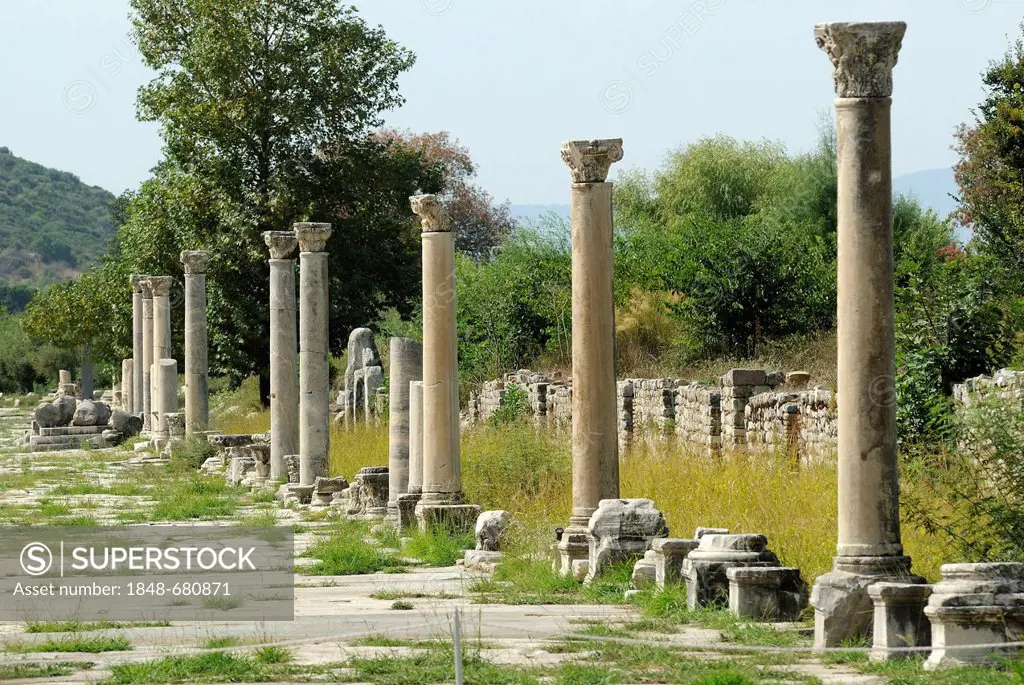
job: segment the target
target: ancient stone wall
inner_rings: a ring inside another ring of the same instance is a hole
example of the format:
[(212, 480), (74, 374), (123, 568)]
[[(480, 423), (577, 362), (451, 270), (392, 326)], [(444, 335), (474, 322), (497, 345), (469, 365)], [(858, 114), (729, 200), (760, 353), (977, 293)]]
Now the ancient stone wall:
[[(729, 450), (739, 449), (749, 444), (759, 448), (790, 449), (803, 460), (818, 459), (833, 453), (836, 442), (836, 414), (832, 392), (822, 389), (807, 389), (807, 374), (794, 372), (789, 383), (781, 372), (768, 373), (758, 369), (734, 369), (722, 376), (715, 385), (672, 379), (625, 379), (617, 382), (616, 395), (619, 440), (622, 447), (635, 439), (662, 439), (672, 436), (681, 441), (699, 445), (702, 452), (713, 457), (724, 447)], [(572, 386), (559, 376), (520, 370), (501, 379), (486, 382), (479, 393), (472, 394), (462, 420), (468, 425), (487, 421), (501, 405), (510, 384), (515, 383), (526, 392), (534, 424), (558, 430), (568, 430), (572, 420)]]

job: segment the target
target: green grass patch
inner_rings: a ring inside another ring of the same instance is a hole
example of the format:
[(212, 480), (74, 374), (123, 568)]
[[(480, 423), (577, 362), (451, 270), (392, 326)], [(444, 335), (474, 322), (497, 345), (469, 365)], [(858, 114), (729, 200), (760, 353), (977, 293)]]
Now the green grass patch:
[(182, 478), (171, 481), (163, 492), (157, 495), (157, 503), (151, 512), (150, 520), (157, 521), (208, 520), (232, 517), (240, 504), (241, 489), (229, 487), (223, 480), (196, 474), (191, 474)]
[(457, 560), (462, 558), (465, 550), (473, 548), (475, 540), (473, 533), (458, 533), (445, 526), (432, 526), (426, 533), (416, 530), (406, 542), (402, 549), (404, 554), (419, 560), (428, 566), (439, 567), (453, 566)]
[(267, 508), (258, 510), (240, 518), (236, 525), (240, 526), (255, 527), (273, 527), (277, 525), (278, 519), (274, 509)]
[(368, 596), (371, 598), (381, 600), (410, 599), (459, 599), (460, 595), (448, 593), (428, 593), (412, 591), (377, 591)]
[[(423, 685), (454, 682), (454, 655), (451, 643), (435, 643), (434, 648), (424, 653), (408, 657), (397, 657), (393, 656), (372, 659), (356, 658), (349, 661), (348, 666), (353, 669), (355, 679), (361, 682), (372, 682), (376, 685)], [(463, 657), (464, 682), (485, 685), (537, 685), (540, 681), (533, 673), (509, 666), (497, 665), (484, 660), (471, 651)]]
[(378, 546), (367, 542), (365, 538), (367, 533), (365, 525), (352, 521), (342, 521), (328, 529), (330, 533), (319, 540), (303, 553), (303, 557), (317, 559), (316, 563), (302, 570), (304, 574), (313, 576), (334, 575), (355, 575), (375, 573), (391, 569), (404, 570), (407, 566), (395, 553), (382, 551)]
[(44, 622), (30, 622), (26, 624), (25, 633), (83, 632), (131, 628), (168, 627), (172, 624), (168, 621), (122, 622), (99, 621), (95, 622), (67, 621), (48, 621)]
[(0, 664), (0, 682), (5, 682), (22, 679), (56, 678), (70, 675), (79, 670), (85, 670), (95, 665), (91, 662), (58, 662), (45, 664), (24, 663), (5, 665)]
[(48, 640), (36, 643), (21, 642), (17, 643), (4, 643), (7, 651), (17, 653), (60, 652), (95, 653), (114, 651), (127, 651), (133, 648), (131, 643), (126, 637), (71, 637), (54, 640)]
[(232, 636), (224, 636), (222, 637), (214, 637), (209, 639), (203, 643), (203, 647), (207, 649), (219, 649), (233, 647), (242, 644), (239, 638)]
[(223, 652), (213, 652), (199, 655), (167, 657), (155, 660), (135, 663), (116, 664), (111, 666), (111, 676), (108, 682), (112, 685), (134, 685), (166, 683), (252, 682), (266, 679), (268, 672), (264, 664), (251, 657), (235, 655)]

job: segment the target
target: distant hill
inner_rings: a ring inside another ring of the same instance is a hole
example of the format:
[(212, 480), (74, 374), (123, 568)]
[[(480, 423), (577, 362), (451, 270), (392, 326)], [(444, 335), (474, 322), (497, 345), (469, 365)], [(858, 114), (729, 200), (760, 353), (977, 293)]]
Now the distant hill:
[[(10, 309), (19, 309), (29, 290), (46, 284), (73, 277), (106, 252), (109, 242), (116, 232), (109, 215), (109, 207), (115, 196), (102, 188), (84, 184), (73, 174), (46, 167), (15, 156), (7, 147), (0, 147), (0, 301)], [(11, 291), (19, 293), (12, 302)]]
[(944, 219), (956, 208), (956, 202), (950, 195), (958, 195), (958, 187), (955, 182), (952, 168), (941, 168), (921, 171), (893, 178), (893, 193), (914, 196), (923, 207), (935, 210), (940, 218)]

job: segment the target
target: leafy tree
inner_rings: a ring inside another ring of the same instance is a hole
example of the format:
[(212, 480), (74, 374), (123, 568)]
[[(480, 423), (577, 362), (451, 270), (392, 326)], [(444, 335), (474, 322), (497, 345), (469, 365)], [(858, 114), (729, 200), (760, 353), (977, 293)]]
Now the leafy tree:
[(438, 198), (449, 217), (456, 235), (456, 250), (475, 259), (486, 258), (514, 229), (515, 223), (511, 216), (509, 202), (495, 206), (492, 196), (480, 186), (472, 182), (477, 170), (467, 149), (445, 132), (416, 135), (406, 132), (390, 129), (381, 132), (378, 137), (419, 152), (427, 171), (432, 170), (439, 175), (438, 181), (444, 190)]

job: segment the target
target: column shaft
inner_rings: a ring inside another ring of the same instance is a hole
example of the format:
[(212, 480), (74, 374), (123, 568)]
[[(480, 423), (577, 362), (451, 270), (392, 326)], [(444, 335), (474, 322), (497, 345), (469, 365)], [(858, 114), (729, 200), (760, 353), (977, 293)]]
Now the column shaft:
[(424, 441), (423, 430), (423, 381), (410, 381), (409, 386), (409, 470), (407, 491), (411, 494), (421, 494), (423, 481), (423, 445)]
[(389, 503), (396, 503), (399, 495), (407, 493), (409, 485), (410, 451), (410, 383), (422, 379), (422, 347), (420, 343), (410, 339), (394, 337), (390, 339), (389, 370), (389, 403), (388, 407), (389, 423)]
[(185, 417), (186, 435), (190, 436), (196, 431), (207, 431), (209, 424), (208, 355), (208, 331), (206, 313), (206, 273), (190, 272), (187, 267), (185, 278)]
[(132, 413), (142, 412), (144, 403), (143, 373), (144, 357), (143, 349), (144, 341), (143, 293), (140, 287), (133, 287), (132, 322), (133, 334), (132, 338), (133, 352), (133, 365), (132, 384), (130, 388), (125, 388), (124, 391), (130, 393), (132, 398)]
[(275, 479), (287, 479), (285, 456), (299, 454), (299, 423), (298, 418), (299, 404), (295, 280), (295, 259), (270, 259), (270, 357), (271, 409), (271, 477)]
[(157, 399), (157, 409), (155, 416), (159, 422), (154, 432), (158, 438), (166, 439), (170, 436), (166, 416), (166, 414), (177, 412), (177, 360), (164, 358), (157, 361), (155, 366), (159, 379), (158, 386), (160, 393)]
[(156, 428), (152, 423), (153, 395), (152, 396), (153, 376), (153, 300), (151, 296), (143, 298), (143, 371), (142, 378), (143, 400), (141, 408), (143, 413), (144, 425), (146, 429), (151, 431)]
[(330, 224), (298, 223), (295, 228), (300, 250), (299, 381), (300, 414), (299, 429), (300, 485), (312, 485), (317, 477), (327, 475), (329, 451), (329, 385), (328, 340), (329, 336), (328, 255), (323, 251), (331, 234)]
[(423, 232), (423, 431), (424, 435), (423, 456), (423, 484), (424, 502), (445, 500), (447, 495), (461, 493), (460, 438), (458, 417), (457, 357), (456, 336), (456, 299), (454, 277), (454, 234), (448, 231)]
[(573, 183), (572, 188), (572, 370), (573, 377), (572, 402), (573, 503), (572, 523), (585, 526), (601, 499), (618, 497), (619, 489), (614, 342), (613, 257), (612, 242), (612, 183)]
[(126, 359), (122, 361), (121, 385), (122, 395), (122, 406), (125, 411), (129, 413), (135, 413), (135, 408), (133, 395), (134, 381), (134, 359)]

